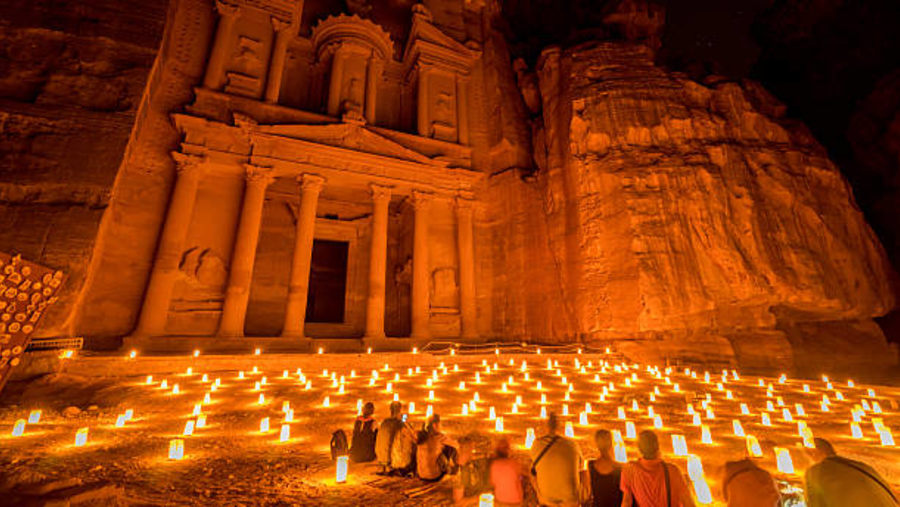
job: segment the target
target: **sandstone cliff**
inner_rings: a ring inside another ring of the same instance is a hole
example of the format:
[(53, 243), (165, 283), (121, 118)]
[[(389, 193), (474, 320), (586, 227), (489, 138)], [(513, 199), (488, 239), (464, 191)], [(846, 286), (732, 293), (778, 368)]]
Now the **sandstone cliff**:
[[(543, 127), (547, 148), (547, 171), (541, 183), (562, 216), (556, 246), (577, 272), (558, 271), (557, 277), (575, 299), (576, 332), (586, 340), (658, 340), (655, 347), (643, 347), (640, 353), (672, 358), (703, 355), (749, 366), (774, 365), (783, 358), (804, 366), (810, 348), (824, 347), (830, 332), (838, 333), (861, 350), (880, 350), (890, 357), (883, 336), (869, 319), (887, 313), (894, 305), (887, 262), (881, 246), (854, 203), (848, 184), (805, 128), (781, 117), (785, 109), (753, 82), (698, 83), (655, 67), (648, 48), (622, 43), (587, 44), (563, 52), (546, 50), (537, 67), (543, 98)], [(638, 348), (623, 342), (621, 346), (638, 354)]]

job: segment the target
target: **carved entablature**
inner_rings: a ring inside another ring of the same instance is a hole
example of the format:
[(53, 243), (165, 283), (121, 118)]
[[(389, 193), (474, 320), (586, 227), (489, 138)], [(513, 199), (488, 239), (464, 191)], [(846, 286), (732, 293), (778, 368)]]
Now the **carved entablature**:
[(420, 135), (454, 143), (468, 144), (468, 84), (471, 71), (480, 54), (479, 50), (462, 44), (450, 37), (434, 26), (431, 15), (423, 5), (418, 4), (413, 7), (413, 22), (409, 38), (404, 51), (403, 62), (407, 84), (415, 87), (417, 98), (417, 130)]
[(369, 123), (375, 123), (378, 85), (381, 79), (385, 64), (392, 59), (393, 51), (393, 44), (389, 35), (385, 30), (370, 21), (354, 16), (341, 15), (330, 17), (321, 22), (313, 29), (311, 41), (316, 57), (316, 62), (328, 77), (327, 114), (337, 117), (344, 116), (357, 119), (365, 118)]

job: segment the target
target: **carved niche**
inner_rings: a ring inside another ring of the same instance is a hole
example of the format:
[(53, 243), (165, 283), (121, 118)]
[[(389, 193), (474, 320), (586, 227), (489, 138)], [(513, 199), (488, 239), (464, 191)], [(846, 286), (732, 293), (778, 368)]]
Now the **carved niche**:
[(403, 60), (407, 85), (415, 90), (416, 99), (416, 130), (420, 135), (454, 143), (468, 144), (468, 84), (472, 69), (481, 52), (474, 46), (469, 48), (450, 37), (434, 26), (432, 16), (425, 6), (417, 3), (413, 8), (413, 21)]
[(244, 0), (234, 3), (218, 0), (215, 5), (219, 18), (214, 41), (207, 64), (204, 86), (211, 89), (258, 99), (262, 98), (265, 91), (277, 32), (282, 39), (291, 33), (283, 28), (290, 27), (291, 11), (280, 6), (277, 2), (252, 2)]
[(345, 116), (356, 119), (364, 119), (369, 123), (375, 123), (377, 92), (385, 64), (393, 56), (393, 44), (388, 33), (376, 24), (356, 16), (339, 15), (326, 18), (313, 29), (311, 40), (322, 78), (327, 80), (326, 113), (332, 116)]

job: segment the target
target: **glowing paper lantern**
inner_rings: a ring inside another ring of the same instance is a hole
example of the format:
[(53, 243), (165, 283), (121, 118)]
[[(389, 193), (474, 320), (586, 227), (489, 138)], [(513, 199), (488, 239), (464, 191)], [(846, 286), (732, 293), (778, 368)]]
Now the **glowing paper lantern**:
[(619, 406), (618, 409), (618, 418), (623, 420), (626, 419), (625, 408), (621, 406)]
[(433, 408), (431, 404), (428, 404), (426, 410), (426, 418), (430, 418), (433, 414)]
[(495, 432), (502, 433), (504, 430), (503, 421), (503, 417), (498, 417), (495, 421)]
[(761, 421), (762, 425), (767, 426), (771, 426), (771, 422), (770, 417), (768, 413), (765, 412), (761, 414)]
[(160, 384), (160, 388), (162, 389), (166, 389), (168, 388), (168, 384), (166, 379), (163, 379), (161, 383)]
[(704, 505), (712, 504), (713, 500), (709, 487), (704, 478), (693, 481), (694, 490), (698, 503)]
[(494, 498), (493, 494), (489, 493), (484, 493), (479, 496), (479, 502), (478, 507), (494, 507)]
[(704, 424), (701, 427), (701, 440), (703, 444), (712, 444), (713, 442), (710, 431), (708, 426)]
[(120, 427), (118, 428), (124, 427), (125, 423), (127, 420), (126, 416), (123, 414), (119, 415), (118, 416), (115, 425), (115, 427)]
[(347, 479), (348, 471), (348, 456), (339, 456), (337, 457), (335, 477), (336, 483), (345, 483)]
[(133, 409), (127, 409), (124, 413), (126, 420), (132, 420), (133, 418), (133, 413), (134, 413)]
[(630, 421), (626, 422), (626, 438), (631, 439), (635, 439), (637, 438), (636, 433), (636, 431), (634, 423)]
[(775, 450), (777, 466), (778, 471), (782, 473), (790, 474), (794, 474), (794, 468), (790, 454), (788, 449), (777, 447), (776, 446)]
[(686, 443), (684, 435), (676, 434), (671, 435), (673, 453), (677, 456), (687, 456), (688, 452)]
[(614, 446), (614, 460), (620, 463), (625, 463), (628, 461), (626, 448), (624, 444), (616, 443)]
[(183, 433), (184, 436), (190, 436), (193, 434), (194, 428), (194, 421), (192, 420), (188, 420), (190, 421), (187, 421), (184, 428)]
[(895, 442), (891, 430), (888, 428), (883, 428), (879, 433), (880, 438), (882, 446), (887, 446), (891, 447), (895, 446)]
[(23, 435), (26, 425), (26, 419), (18, 419), (14, 425), (12, 433), (12, 437), (18, 437)]
[(146, 379), (146, 384), (149, 385), (153, 383), (153, 377), (152, 375), (148, 375)]
[(260, 393), (258, 399), (258, 404), (261, 405), (265, 404), (265, 395), (262, 393)]
[(269, 417), (265, 417), (261, 419), (260, 424), (260, 430), (259, 428), (260, 433), (265, 433), (269, 431), (270, 427), (270, 421)]
[(565, 427), (565, 436), (569, 438), (574, 438), (574, 431), (573, 426), (571, 421), (567, 421)]
[(696, 455), (689, 455), (687, 462), (687, 468), (689, 477), (692, 481), (696, 481), (703, 480), (704, 475), (702, 463), (700, 458)]
[(282, 424), (281, 426), (280, 437), (280, 442), (285, 442), (289, 440), (290, 438), (290, 425), (288, 424)]
[(791, 413), (789, 409), (785, 408), (782, 411), (782, 417), (785, 422), (793, 422), (793, 418)]
[(42, 410), (32, 410), (29, 415), (28, 419), (28, 423), (31, 424), (37, 424), (40, 420), (42, 414)]
[(752, 457), (762, 457), (762, 451), (759, 443), (756, 437), (752, 435), (747, 435), (746, 439), (746, 443), (748, 454)]
[(860, 425), (856, 422), (852, 422), (851, 425), (851, 432), (852, 438), (857, 439), (861, 439), (863, 438), (863, 434)]
[(663, 422), (660, 415), (656, 414), (653, 418), (654, 424), (654, 428), (659, 429), (663, 428)]
[(202, 414), (201, 414), (197, 416), (195, 427), (198, 428), (202, 428), (206, 426), (206, 415)]
[(526, 449), (531, 449), (535, 440), (535, 433), (533, 428), (527, 428), (526, 433), (525, 441), (524, 445)]
[(183, 459), (184, 453), (184, 443), (182, 439), (171, 439), (169, 445), (168, 459), (173, 460), (179, 460)]
[(86, 426), (77, 430), (75, 440), (75, 446), (78, 447), (84, 446), (87, 443), (89, 430)]
[(736, 436), (741, 436), (741, 437), (745, 436), (745, 434), (742, 426), (740, 422), (740, 421), (736, 419), (732, 421), (733, 429), (733, 434)]
[(196, 416), (200, 414), (202, 411), (202, 405), (200, 404), (195, 404), (192, 412), (192, 416)]

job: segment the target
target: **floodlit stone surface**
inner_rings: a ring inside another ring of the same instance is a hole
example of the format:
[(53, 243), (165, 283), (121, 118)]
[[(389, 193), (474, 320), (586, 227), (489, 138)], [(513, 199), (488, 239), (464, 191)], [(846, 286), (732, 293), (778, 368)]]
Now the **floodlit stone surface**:
[[(68, 283), (38, 335), (48, 337), (85, 336), (88, 348), (127, 347), (154, 351), (243, 347), (245, 337), (283, 337), (283, 348), (314, 349), (306, 338), (350, 338), (348, 350), (410, 336), (417, 340), (444, 339), (608, 343), (635, 360), (684, 361), (755, 368), (793, 367), (809, 372), (895, 365), (898, 357), (872, 320), (894, 308), (890, 269), (880, 244), (858, 210), (845, 179), (805, 128), (784, 117), (785, 108), (756, 83), (710, 79), (701, 84), (653, 65), (662, 37), (664, 13), (648, 1), (623, 1), (605, 17), (608, 33), (622, 36), (565, 48), (548, 47), (536, 62), (511, 61), (499, 3), (444, 0), (404, 7), (354, 2), (346, 8), (319, 1), (299, 2), (172, 0), (168, 9), (93, 1), (97, 24), (79, 24), (80, 12), (61, 11), (59, 23), (41, 5), (13, 2), (21, 12), (0, 33), (10, 50), (9, 75), (0, 80), (3, 161), (11, 168), (0, 183), (0, 204), (10, 217), (0, 232), (0, 246), (69, 273)], [(316, 241), (343, 245), (328, 255), (316, 255)]]

